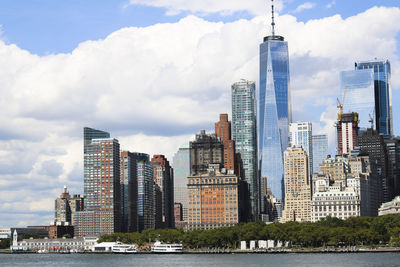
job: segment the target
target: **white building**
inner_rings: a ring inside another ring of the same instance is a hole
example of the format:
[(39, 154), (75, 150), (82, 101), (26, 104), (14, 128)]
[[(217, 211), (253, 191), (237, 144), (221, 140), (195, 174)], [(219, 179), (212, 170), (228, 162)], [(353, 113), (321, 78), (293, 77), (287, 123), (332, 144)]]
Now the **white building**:
[(391, 201), (390, 202), (382, 203), (381, 207), (379, 209), (379, 216), (381, 216), (389, 214), (399, 214), (400, 212), (400, 196), (397, 196)]

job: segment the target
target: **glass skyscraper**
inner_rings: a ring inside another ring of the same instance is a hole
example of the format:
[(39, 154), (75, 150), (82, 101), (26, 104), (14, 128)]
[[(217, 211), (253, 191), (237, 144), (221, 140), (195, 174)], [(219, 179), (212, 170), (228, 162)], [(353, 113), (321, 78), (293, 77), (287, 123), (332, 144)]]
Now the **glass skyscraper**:
[(245, 178), (249, 185), (250, 189), (251, 212), (254, 219), (258, 218), (260, 201), (259, 194), (259, 182), (257, 168), (257, 128), (256, 113), (255, 84), (254, 82), (245, 80), (240, 80), (242, 81), (232, 84), (232, 136), (235, 143), (235, 148), (237, 153), (240, 153), (243, 165)]
[(328, 138), (327, 134), (317, 134), (319, 135), (314, 135), (312, 136), (313, 156), (313, 173), (318, 173), (319, 169), (319, 164), (321, 164), (326, 157), (328, 153)]
[(136, 157), (137, 163), (138, 202), (138, 230), (141, 231), (147, 229), (154, 228), (154, 189), (153, 168), (150, 162), (150, 158), (148, 154), (140, 153), (134, 153)]
[[(259, 108), (258, 113), (259, 125), (258, 129), (259, 147), (259, 165), (261, 181), (264, 181), (263, 177), (266, 177), (268, 186), (277, 199), (282, 199), (284, 190), (283, 179), (284, 163), (283, 158), (284, 152), (288, 145), (288, 127), (291, 120), (290, 80), (289, 69), (289, 64), (288, 43), (284, 41), (284, 37), (273, 35), (264, 38), (264, 42), (260, 44), (260, 84), (258, 94)], [(266, 187), (263, 183), (262, 188)]]
[(359, 126), (362, 130), (366, 130), (367, 128), (371, 127), (370, 118), (374, 118), (373, 119), (375, 123), (375, 104), (374, 81), (374, 74), (372, 69), (362, 69), (364, 70), (343, 71), (340, 73), (341, 91), (341, 97), (343, 98), (344, 91), (346, 90), (346, 94), (344, 99), (343, 108), (345, 113), (350, 112), (357, 112), (359, 115)]
[(189, 146), (189, 142), (180, 147), (178, 151), (174, 154), (173, 159), (172, 165), (174, 170), (174, 203), (181, 203), (183, 207), (183, 221), (187, 221), (188, 198), (187, 197), (187, 177), (191, 175), (191, 155)]
[[(348, 86), (347, 93), (344, 103), (344, 110), (348, 110), (359, 113), (360, 121), (360, 127), (370, 127), (369, 121), (370, 115), (373, 119), (374, 127), (380, 133), (389, 135), (393, 135), (393, 122), (392, 111), (391, 88), (390, 78), (391, 72), (390, 62), (387, 60), (373, 60), (369, 61), (355, 62), (355, 70), (351, 72), (341, 72), (341, 94), (343, 97), (343, 91), (346, 86)], [(371, 88), (373, 88), (373, 92), (371, 92)], [(372, 103), (375, 104), (371, 107)]]
[[(304, 149), (307, 154), (308, 160), (308, 171), (309, 177), (311, 177), (313, 168), (313, 154), (312, 131), (312, 123), (310, 122), (296, 122), (294, 123), (290, 123), (289, 126), (289, 140), (290, 146), (301, 147)], [(311, 180), (309, 180), (309, 181), (311, 185)]]

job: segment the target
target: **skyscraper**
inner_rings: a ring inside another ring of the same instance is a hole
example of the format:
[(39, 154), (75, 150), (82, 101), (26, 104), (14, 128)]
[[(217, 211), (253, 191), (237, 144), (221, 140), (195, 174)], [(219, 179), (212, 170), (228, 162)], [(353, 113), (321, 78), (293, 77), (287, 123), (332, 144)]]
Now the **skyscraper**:
[(354, 150), (357, 145), (357, 138), (359, 129), (358, 124), (359, 120), (358, 119), (358, 113), (352, 112), (354, 113), (348, 113), (338, 114), (338, 121), (336, 125), (337, 129), (338, 147), (338, 155), (346, 154), (350, 154), (351, 151)]
[(344, 110), (350, 112), (358, 112), (360, 120), (360, 128), (364, 130), (371, 127), (371, 121), (376, 130), (380, 133), (393, 136), (393, 122), (392, 111), (391, 88), (390, 78), (391, 72), (390, 62), (387, 60), (372, 60), (370, 61), (355, 62), (355, 70), (351, 71), (345, 71), (341, 72), (341, 97), (346, 92), (344, 99)]
[[(311, 170), (313, 170), (313, 158), (312, 127), (312, 123), (310, 122), (297, 122), (293, 123), (289, 123), (289, 140), (290, 146), (301, 147), (306, 151), (308, 158), (308, 167), (310, 179), (311, 177)], [(311, 178), (310, 180), (310, 185), (311, 183)]]
[(290, 80), (289, 69), (289, 64), (288, 43), (284, 41), (284, 37), (275, 35), (274, 30), (273, 12), (272, 15), (272, 35), (265, 37), (263, 43), (260, 44), (260, 85), (258, 97), (259, 105), (258, 115), (259, 121), (259, 151), (259, 161), (260, 175), (267, 178), (268, 187), (271, 188), (272, 192), (278, 199), (282, 199), (283, 195), (283, 175), (284, 171), (283, 162), (283, 154), (287, 147), (288, 143), (288, 127), (291, 120)]
[(219, 121), (215, 123), (215, 133), (220, 139), (223, 143), (224, 147), (224, 167), (228, 170), (236, 170), (235, 157), (235, 143), (231, 138), (231, 123), (228, 119), (228, 114), (220, 114), (220, 119)]
[(312, 168), (313, 173), (318, 173), (319, 169), (319, 164), (321, 164), (328, 154), (328, 138), (327, 134), (317, 134), (319, 135), (314, 135), (312, 136), (313, 156), (313, 170)]
[(182, 213), (183, 221), (187, 221), (187, 210), (188, 206), (187, 193), (187, 177), (191, 175), (191, 155), (189, 146), (189, 142), (184, 145), (182, 145), (173, 157), (173, 161), (172, 163), (174, 170), (174, 203), (182, 203)]
[(83, 210), (83, 206), (84, 200), (83, 196), (79, 195), (75, 195), (71, 197), (67, 190), (67, 186), (64, 186), (64, 190), (61, 194), (55, 201), (55, 223), (67, 223), (71, 226), (73, 224), (75, 212)]
[(154, 228), (154, 187), (153, 172), (153, 168), (150, 163), (149, 156), (148, 154), (140, 153), (135, 153), (137, 160), (137, 167), (138, 189), (138, 231)]
[(244, 80), (232, 84), (232, 137), (235, 142), (235, 146), (236, 152), (240, 154), (242, 160), (244, 172), (244, 177), (248, 184), (249, 184), (250, 190), (251, 214), (254, 220), (258, 218), (260, 201), (259, 192), (260, 188), (259, 186), (260, 182), (258, 178), (257, 165), (257, 132), (255, 86), (255, 82)]

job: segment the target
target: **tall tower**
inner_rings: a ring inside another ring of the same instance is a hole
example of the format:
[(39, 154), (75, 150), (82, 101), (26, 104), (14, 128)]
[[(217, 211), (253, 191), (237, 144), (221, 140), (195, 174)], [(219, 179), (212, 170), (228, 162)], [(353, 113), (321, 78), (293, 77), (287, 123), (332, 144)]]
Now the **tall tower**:
[(319, 171), (319, 165), (321, 164), (328, 154), (328, 135), (326, 134), (318, 134), (312, 136), (313, 156), (313, 168), (312, 172), (314, 173), (318, 173)]
[[(296, 122), (294, 123), (290, 123), (289, 126), (289, 140), (290, 146), (302, 147), (306, 152), (308, 157), (308, 168), (310, 174), (313, 169), (313, 158), (312, 127), (312, 123), (310, 122)], [(311, 183), (311, 174), (310, 175), (310, 185)]]
[(228, 170), (235, 170), (235, 143), (231, 138), (231, 123), (228, 119), (228, 114), (220, 114), (220, 119), (219, 121), (215, 123), (215, 133), (220, 139), (224, 146), (224, 167)]
[(137, 165), (136, 154), (132, 153), (128, 151), (121, 151), (121, 178), (120, 182), (121, 186), (121, 210), (122, 232), (133, 232), (137, 231), (138, 227), (137, 207), (138, 197), (137, 169)]
[(251, 214), (254, 220), (258, 219), (259, 211), (260, 191), (257, 167), (257, 130), (256, 111), (255, 82), (241, 79), (243, 80), (237, 82), (232, 85), (232, 137), (235, 142), (235, 146), (236, 152), (240, 154), (243, 163), (244, 177), (248, 184), (249, 184), (250, 190)]
[(266, 177), (268, 185), (272, 192), (278, 199), (282, 199), (283, 195), (283, 175), (284, 171), (283, 162), (283, 154), (288, 145), (288, 127), (291, 120), (290, 80), (289, 69), (289, 64), (288, 43), (284, 41), (284, 37), (275, 35), (274, 26), (274, 10), (272, 5), (272, 35), (265, 37), (263, 43), (260, 44), (260, 85), (258, 94), (259, 106), (258, 114), (259, 124), (259, 165), (260, 177)]
[(337, 129), (338, 147), (338, 155), (346, 154), (350, 154), (351, 151), (354, 150), (357, 145), (358, 129), (359, 131), (358, 122), (359, 122), (358, 117), (358, 113), (354, 112), (348, 113), (338, 114), (338, 121), (336, 125)]

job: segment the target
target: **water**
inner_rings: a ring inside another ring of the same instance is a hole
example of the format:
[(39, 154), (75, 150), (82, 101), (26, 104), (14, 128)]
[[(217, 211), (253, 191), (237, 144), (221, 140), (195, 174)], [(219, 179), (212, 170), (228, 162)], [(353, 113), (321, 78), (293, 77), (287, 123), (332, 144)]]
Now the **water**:
[(148, 267), (153, 266), (215, 266), (244, 266), (248, 267), (255, 266), (289, 266), (293, 267), (312, 266), (321, 266), (325, 267), (332, 266), (350, 267), (363, 266), (380, 266), (384, 267), (395, 266), (400, 266), (400, 253), (348, 253), (344, 254), (213, 254), (183, 254), (177, 255), (170, 254), (166, 255), (138, 254), (134, 255), (92, 254), (0, 254), (0, 266), (58, 266), (62, 267), (69, 266), (144, 266)]

